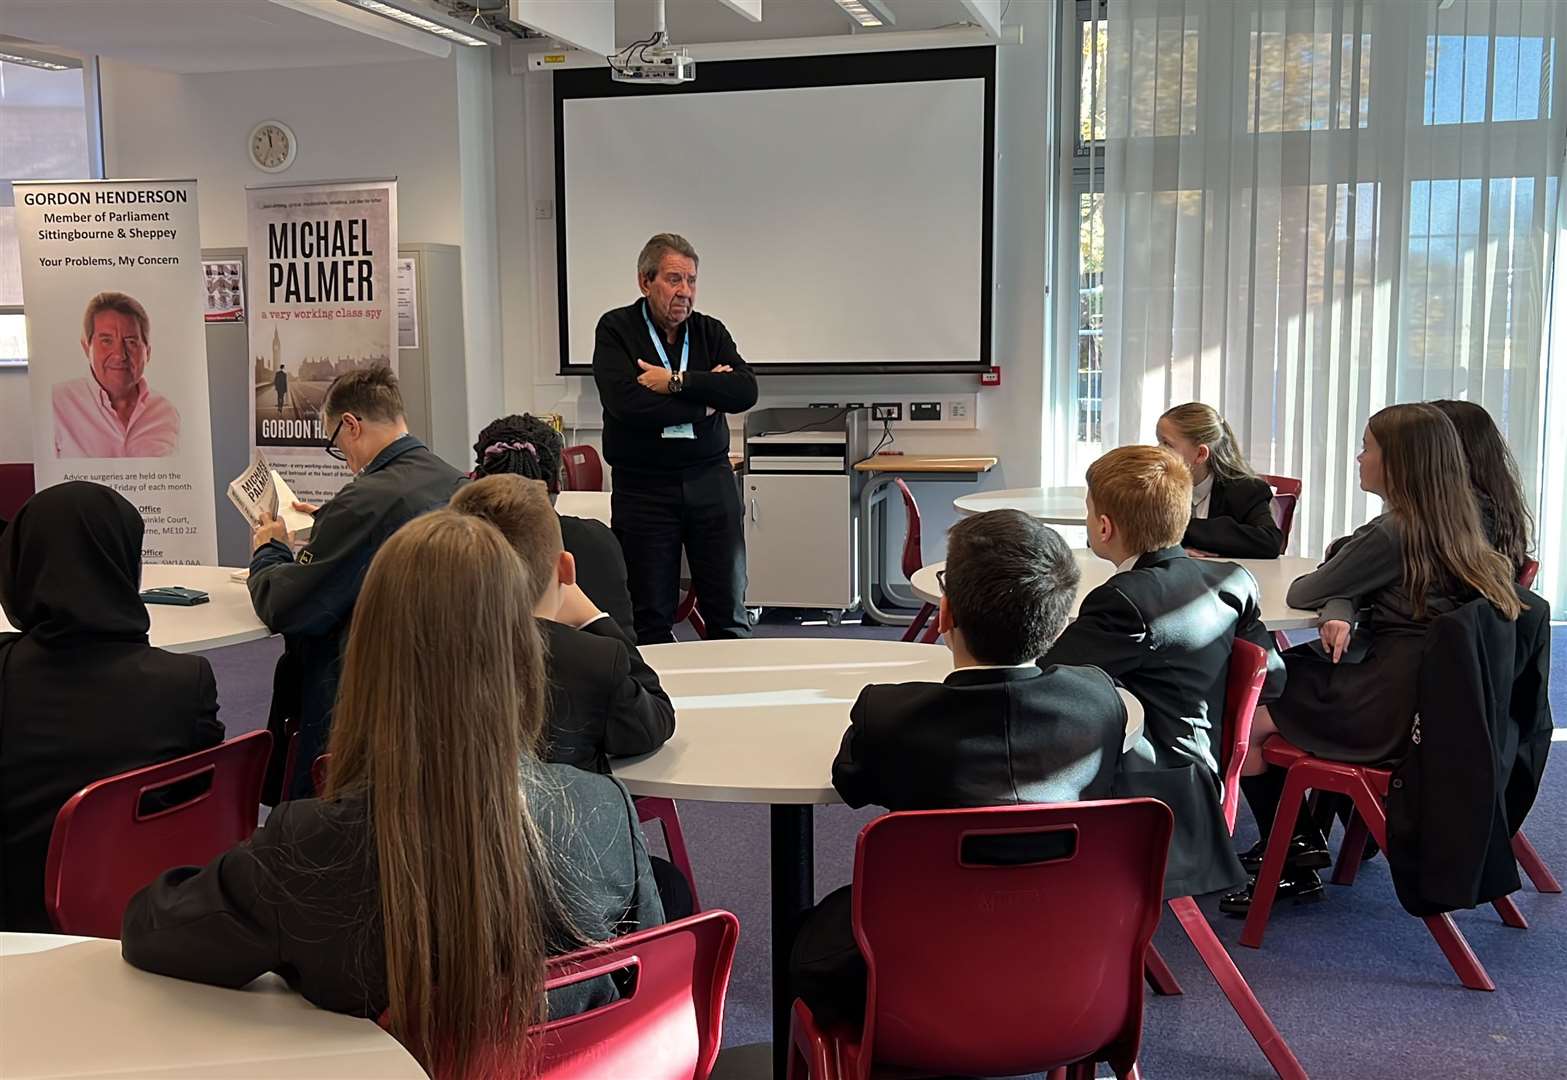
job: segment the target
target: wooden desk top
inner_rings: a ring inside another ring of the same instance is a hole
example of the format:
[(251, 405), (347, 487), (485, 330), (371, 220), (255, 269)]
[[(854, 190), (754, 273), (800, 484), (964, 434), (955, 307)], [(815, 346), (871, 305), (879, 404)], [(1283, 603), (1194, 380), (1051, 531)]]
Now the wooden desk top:
[(961, 457), (912, 454), (880, 454), (854, 464), (854, 470), (862, 472), (938, 473), (986, 473), (998, 464), (998, 458), (983, 456)]

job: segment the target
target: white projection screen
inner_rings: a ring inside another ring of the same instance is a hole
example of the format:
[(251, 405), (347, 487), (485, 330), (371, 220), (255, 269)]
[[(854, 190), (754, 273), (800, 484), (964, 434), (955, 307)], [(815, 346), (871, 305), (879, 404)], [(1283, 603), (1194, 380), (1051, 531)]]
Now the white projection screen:
[(648, 236), (665, 230), (686, 235), (701, 255), (696, 309), (723, 320), (749, 363), (772, 373), (978, 371), (990, 366), (994, 50), (975, 49), (699, 64), (697, 82), (677, 91), (623, 87), (596, 70), (556, 72), (557, 228), (563, 373), (589, 370), (599, 316), (638, 298), (635, 258)]

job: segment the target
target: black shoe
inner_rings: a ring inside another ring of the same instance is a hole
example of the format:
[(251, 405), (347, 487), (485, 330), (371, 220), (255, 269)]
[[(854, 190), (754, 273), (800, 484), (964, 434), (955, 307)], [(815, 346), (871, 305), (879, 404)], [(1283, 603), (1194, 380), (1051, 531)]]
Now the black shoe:
[[(1328, 868), (1333, 862), (1325, 844), (1321, 839), (1296, 836), (1291, 840), (1286, 857), (1286, 871), (1293, 870), (1307, 871)], [(1266, 839), (1261, 839), (1251, 848), (1237, 857), (1248, 874), (1254, 875), (1260, 870), (1266, 851)]]
[[(1296, 903), (1315, 901), (1323, 898), (1324, 888), (1318, 875), (1313, 870), (1296, 870), (1287, 868), (1275, 895), (1275, 901), (1288, 899)], [(1219, 905), (1220, 911), (1227, 915), (1243, 917), (1249, 913), (1255, 885), (1255, 878), (1244, 888), (1228, 894), (1221, 898)]]

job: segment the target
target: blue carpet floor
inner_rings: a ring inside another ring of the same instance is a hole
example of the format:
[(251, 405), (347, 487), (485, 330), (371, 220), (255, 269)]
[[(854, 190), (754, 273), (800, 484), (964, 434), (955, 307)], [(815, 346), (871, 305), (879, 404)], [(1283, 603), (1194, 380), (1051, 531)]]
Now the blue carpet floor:
[[(1212, 898), (1202, 904), (1222, 941), (1310, 1075), (1319, 1080), (1433, 1077), (1505, 1077), (1509, 1080), (1559, 1080), (1567, 1075), (1567, 895), (1538, 895), (1527, 882), (1515, 898), (1531, 925), (1527, 931), (1506, 929), (1490, 909), (1459, 913), (1456, 920), (1498, 986), (1493, 994), (1463, 989), (1422, 924), (1404, 913), (1394, 897), (1385, 859), (1366, 864), (1353, 888), (1329, 887), (1326, 903), (1276, 907), (1262, 950), (1239, 946), (1240, 922), (1220, 915)], [(725, 1047), (741, 1047), (770, 1040), (768, 815), (764, 807), (682, 803), (680, 809), (704, 903), (736, 912), (742, 929), (725, 1019)], [(1148, 998), (1141, 1066), (1149, 1080), (1268, 1077), (1271, 1071), (1172, 918), (1165, 917), (1155, 941), (1187, 992), (1179, 998)], [(264, 725), (277, 642), (261, 642), (210, 653), (230, 734)], [(819, 896), (850, 880), (854, 835), (874, 813), (826, 806), (816, 810), (817, 883)], [(1567, 875), (1567, 765), (1548, 768), (1544, 788), (1525, 829), (1558, 878)], [(1553, 647), (1552, 700), (1559, 731), (1567, 726), (1567, 627), (1558, 626)], [(895, 630), (764, 624), (757, 633), (770, 636), (826, 635), (897, 637)], [(723, 1076), (766, 1075), (764, 1056), (744, 1052), (723, 1062)], [(1256, 832), (1243, 812), (1238, 841), (1249, 846)]]

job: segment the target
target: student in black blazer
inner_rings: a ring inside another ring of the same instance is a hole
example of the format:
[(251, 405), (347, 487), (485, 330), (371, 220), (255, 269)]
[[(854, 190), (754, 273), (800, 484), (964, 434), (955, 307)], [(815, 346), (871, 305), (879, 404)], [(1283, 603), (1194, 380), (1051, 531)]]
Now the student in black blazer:
[(1083, 599), (1078, 615), (1043, 656), (1041, 664), (1095, 664), (1139, 698), (1145, 711), (1145, 738), (1124, 758), (1117, 796), (1147, 795), (1168, 803), (1176, 822), (1165, 879), (1166, 896), (1197, 895), (1228, 887), (1245, 879), (1222, 818), (1217, 754), (1229, 657), (1237, 635), (1263, 647), (1269, 653), (1269, 674), (1262, 699), (1275, 698), (1283, 688), (1283, 666), (1260, 619), (1258, 585), (1248, 572), (1234, 564), (1190, 558), (1179, 545), (1190, 507), (1190, 473), (1175, 455), (1157, 447), (1122, 447), (1101, 457), (1088, 469), (1087, 524), (1090, 548), (1117, 567), (1117, 573)]
[(574, 989), (567, 999), (546, 998), (544, 980), (548, 956), (663, 920), (629, 795), (615, 780), (538, 761), (546, 708), (542, 648), (535, 620), (516, 600), (531, 589), (525, 564), (495, 528), (473, 516), (440, 509), (406, 524), (378, 550), (363, 584), (349, 636), (331, 735), (332, 766), (324, 798), (284, 803), (253, 838), (198, 869), (169, 870), (131, 900), (124, 917), (121, 952), (130, 963), (157, 973), (237, 988), (272, 970), (321, 1007), (368, 1017), (387, 1011), (389, 1028), (432, 1076), (491, 1076), (507, 1070), (485, 1056), (492, 1047), (515, 1064), (538, 1020), (615, 996), (608, 977)]
[[(1002, 510), (966, 518), (949, 531), (947, 564), (938, 620), (954, 658), (955, 671), (942, 682), (866, 686), (856, 702), (832, 772), (834, 786), (849, 806), (879, 805), (894, 811), (1073, 801), (1111, 796), (1123, 748), (1137, 738), (1142, 712), (1131, 695), (1121, 696), (1105, 672), (1089, 666), (1040, 666), (1034, 659), (1066, 624), (1080, 576), (1070, 550), (1054, 531), (1018, 511)], [(855, 1018), (863, 1005), (865, 968), (852, 934), (850, 887), (829, 894), (808, 917), (796, 941), (791, 963), (798, 992), (822, 1020)]]
[(57, 811), (79, 790), (94, 781), (214, 746), (224, 738), (212, 668), (202, 655), (175, 655), (148, 645), (149, 613), (138, 596), (144, 523), (136, 509), (118, 493), (95, 483), (69, 482), (42, 490), (28, 501), (0, 539), (0, 608), (21, 632), (0, 634), (0, 931), (49, 931), (51, 926), (44, 903), (44, 870)]
[[(545, 482), (552, 504), (559, 491), (563, 448), (561, 436), (549, 423), (529, 414), (515, 414), (492, 421), (480, 434), (475, 444), (475, 478), (509, 473)], [(620, 544), (607, 524), (596, 520), (559, 514), (560, 527), (564, 548), (575, 560), (577, 583), (599, 609), (609, 614), (632, 642), (636, 641), (626, 563)]]
[(1273, 491), (1269, 483), (1256, 475), (1244, 457), (1227, 422), (1211, 407), (1196, 401), (1171, 408), (1159, 419), (1156, 429), (1159, 444), (1181, 458), (1192, 475), (1191, 517), (1180, 543), (1191, 553), (1229, 558), (1276, 558), (1281, 554), (1285, 539), (1272, 514)]

